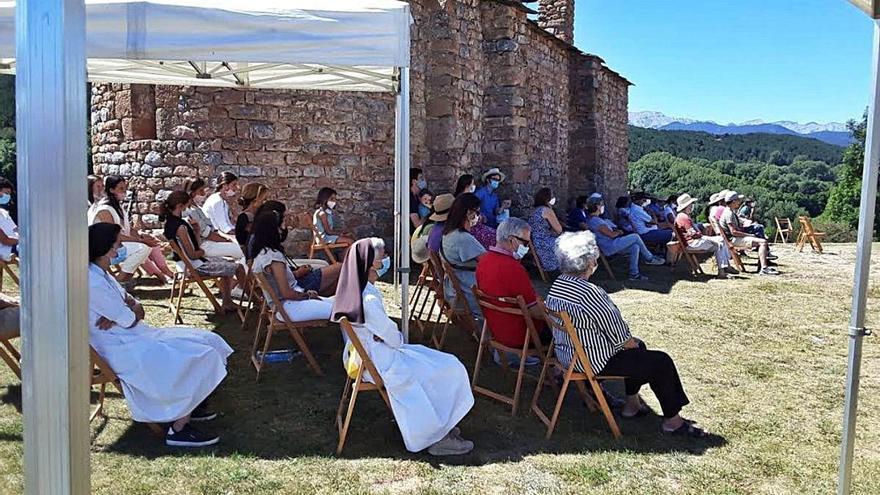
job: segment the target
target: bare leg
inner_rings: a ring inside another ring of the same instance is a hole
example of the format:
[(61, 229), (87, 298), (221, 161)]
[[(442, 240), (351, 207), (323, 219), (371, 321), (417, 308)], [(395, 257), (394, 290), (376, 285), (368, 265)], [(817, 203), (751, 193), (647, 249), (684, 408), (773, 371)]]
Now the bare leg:
[(340, 274), (343, 266), (340, 262), (336, 264), (327, 266), (320, 269), (322, 275), (319, 290), (319, 295), (326, 297), (331, 296), (335, 294)]
[(759, 251), (758, 250), (761, 269), (768, 268), (768, 255), (769, 251), (768, 246), (766, 242), (762, 242), (758, 245)]
[(225, 278), (220, 278), (218, 284), (221, 290), (222, 302), (222, 309), (228, 311), (235, 311), (237, 307), (234, 302), (231, 295), (232, 287), (232, 279), (223, 277)]
[(174, 432), (178, 432), (182, 430), (188, 423), (190, 420), (190, 415), (188, 415), (184, 417), (177, 420), (172, 424), (172, 428)]

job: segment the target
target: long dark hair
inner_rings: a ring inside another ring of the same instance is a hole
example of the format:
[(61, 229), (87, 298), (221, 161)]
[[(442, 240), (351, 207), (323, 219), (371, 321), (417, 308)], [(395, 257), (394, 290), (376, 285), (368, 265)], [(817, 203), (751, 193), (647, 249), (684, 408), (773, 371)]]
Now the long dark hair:
[(472, 193), (463, 193), (456, 198), (452, 205), (446, 222), (444, 226), (443, 233), (445, 235), (458, 230), (464, 230), (464, 224), (470, 211), (479, 209), (481, 203), (478, 197)]
[(577, 209), (584, 209), (588, 199), (588, 196), (584, 195), (582, 195), (577, 197), (575, 205)]
[(174, 216), (173, 212), (178, 206), (187, 204), (191, 199), (188, 193), (181, 191), (173, 191), (160, 205), (160, 211), (159, 218), (160, 222), (165, 222), (170, 217)]
[(534, 197), (533, 207), (547, 206), (550, 201), (552, 197), (552, 193), (551, 189), (547, 187), (543, 187), (538, 190)]
[(475, 177), (470, 174), (461, 175), (457, 181), (454, 193), (456, 197), (465, 192), (465, 189), (472, 184), (475, 184)]
[(234, 174), (228, 171), (223, 171), (216, 179), (216, 191), (220, 192), (222, 186), (230, 184), (238, 180), (238, 177)]
[(104, 184), (105, 197), (102, 201), (103, 203), (111, 206), (116, 211), (120, 218), (124, 217), (121, 203), (112, 191), (114, 189), (121, 183), (126, 181), (123, 177), (116, 175), (110, 175), (105, 177)]
[(284, 253), (281, 236), (279, 229), (283, 216), (276, 211), (272, 210), (268, 210), (257, 215), (251, 227), (251, 249), (249, 254), (254, 258), (265, 249), (275, 250)]
[(314, 206), (317, 209), (322, 209), (327, 207), (327, 203), (333, 195), (335, 195), (338, 193), (333, 189), (328, 187), (324, 187), (319, 190)]
[(631, 202), (631, 201), (629, 196), (619, 196), (616, 202), (616, 207), (617, 209), (630, 207), (629, 206)]
[(97, 223), (90, 226), (88, 233), (89, 245), (88, 249), (89, 253), (89, 262), (93, 262), (99, 258), (107, 254), (115, 244), (121, 231), (121, 227), (117, 224), (103, 223)]
[(184, 184), (184, 190), (190, 197), (194, 197), (196, 192), (205, 187), (206, 183), (202, 178), (196, 178), (187, 180)]
[(89, 204), (93, 204), (95, 201), (93, 188), (95, 183), (101, 180), (99, 176), (93, 175), (88, 175), (87, 178), (88, 186), (88, 190), (87, 194)]

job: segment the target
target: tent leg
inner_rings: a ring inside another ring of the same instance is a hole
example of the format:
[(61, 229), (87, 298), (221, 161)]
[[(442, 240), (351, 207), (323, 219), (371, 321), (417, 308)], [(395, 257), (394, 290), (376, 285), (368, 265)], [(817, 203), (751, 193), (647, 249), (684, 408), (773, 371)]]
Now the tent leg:
[[(89, 494), (89, 363), (87, 321), (87, 268), (83, 253), (87, 251), (87, 225), (83, 210), (86, 169), (86, 60), (85, 45), (86, 18), (83, 0), (18, 0), (15, 13), (16, 57), (16, 105), (18, 196), (23, 252), (21, 259), (21, 320), (23, 367), (24, 457), (24, 491), (28, 494)], [(53, 207), (47, 207), (46, 198), (51, 198)]]
[(856, 265), (855, 270), (853, 296), (849, 334), (849, 347), (842, 440), (838, 486), (838, 495), (846, 495), (850, 494), (861, 361), (863, 338), (871, 333), (864, 328), (872, 242), (880, 161), (880, 98), (880, 20), (874, 20), (874, 29), (872, 71), (873, 83), (868, 120), (860, 209)]
[(400, 292), (401, 324), (405, 342), (409, 342), (409, 283), (410, 261), (409, 212), (410, 202), (409, 186), (410, 152), (410, 68), (400, 68), (400, 85), (396, 100), (395, 125), (395, 173), (397, 189), (397, 197), (395, 201), (398, 210), (395, 241), (396, 265), (397, 269), (396, 280), (399, 276)]

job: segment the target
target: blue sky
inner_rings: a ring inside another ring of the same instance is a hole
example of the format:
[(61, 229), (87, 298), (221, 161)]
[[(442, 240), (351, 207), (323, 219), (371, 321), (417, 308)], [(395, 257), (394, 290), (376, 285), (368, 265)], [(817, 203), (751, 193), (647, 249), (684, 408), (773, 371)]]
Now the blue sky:
[(873, 21), (845, 0), (576, 0), (576, 44), (581, 50), (601, 56), (609, 66), (636, 84), (630, 90), (630, 111), (655, 110), (674, 116), (714, 120), (721, 123), (740, 122), (751, 119), (838, 122), (861, 116), (868, 101)]

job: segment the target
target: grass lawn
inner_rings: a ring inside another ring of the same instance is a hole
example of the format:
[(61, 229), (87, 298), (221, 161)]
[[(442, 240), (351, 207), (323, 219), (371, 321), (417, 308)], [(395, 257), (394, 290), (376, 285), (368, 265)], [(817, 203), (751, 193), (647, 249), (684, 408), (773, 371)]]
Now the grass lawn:
[[(214, 320), (202, 298), (186, 299), (186, 324), (216, 329), (236, 350), (229, 363), (229, 375), (212, 404), (224, 414), (209, 427), (223, 434), (219, 447), (187, 453), (168, 449), (142, 425), (132, 423), (123, 399), (113, 394), (107, 400), (109, 419), (92, 424), (92, 491), (105, 494), (390, 493), (754, 494), (827, 494), (835, 491), (843, 404), (848, 322), (855, 250), (853, 245), (830, 245), (823, 256), (777, 247), (781, 277), (740, 276), (733, 280), (688, 279), (683, 268), (674, 276), (663, 266), (645, 269), (652, 281), (627, 287), (608, 281), (600, 270), (595, 280), (610, 292), (637, 336), (674, 357), (692, 403), (683, 413), (709, 428), (717, 437), (702, 442), (659, 435), (659, 416), (620, 421), (624, 437), (615, 442), (601, 416), (587, 412), (571, 391), (554, 437), (545, 441), (543, 425), (525, 408), (514, 418), (502, 404), (480, 397), (461, 425), (464, 436), (477, 443), (473, 454), (455, 460), (407, 453), (389, 412), (376, 394), (361, 395), (343, 457), (333, 456), (337, 438), (334, 417), (344, 379), (341, 363), (341, 337), (337, 328), (313, 331), (307, 337), (328, 375), (317, 379), (301, 359), (268, 367), (258, 385), (248, 358), (253, 336), (252, 327), (243, 331), (234, 317)], [(855, 493), (880, 494), (880, 350), (870, 337), (865, 345), (855, 468)], [(0, 493), (20, 493), (23, 487), (21, 389), (13, 374), (3, 366), (0, 370)], [(146, 306), (150, 323), (168, 325), (167, 290), (148, 286), (135, 292)], [(880, 322), (880, 262), (874, 256), (867, 326), (876, 328)], [(451, 330), (448, 346), (472, 370), (477, 348), (459, 332)], [(490, 363), (483, 383), (512, 388), (512, 379)], [(656, 412), (660, 407), (647, 387), (642, 394)], [(526, 381), (525, 402), (531, 400), (535, 381)], [(553, 393), (545, 393), (547, 409)], [(289, 340), (280, 335), (279, 346)]]

